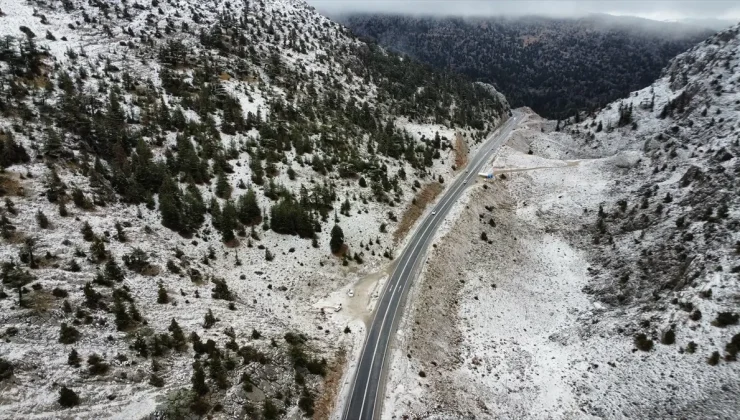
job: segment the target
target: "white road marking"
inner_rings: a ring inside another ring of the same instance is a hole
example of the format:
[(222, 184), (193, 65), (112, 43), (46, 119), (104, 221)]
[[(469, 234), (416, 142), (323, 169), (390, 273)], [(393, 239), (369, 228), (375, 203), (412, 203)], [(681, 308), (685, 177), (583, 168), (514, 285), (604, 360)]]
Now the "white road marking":
[[(385, 328), (387, 316), (396, 293), (401, 285), (401, 280), (408, 265), (420, 244), (422, 243), (425, 235), (434, 222), (437, 217), (436, 213), (438, 208), (444, 208), (456, 195), (465, 184), (458, 179), (455, 189), (451, 192), (446, 193), (447, 199), (433, 208), (433, 213), (426, 221), (428, 225), (416, 241), (410, 253), (407, 253), (407, 259), (401, 271), (401, 275), (396, 280), (395, 286), (391, 286), (391, 282), (398, 270), (398, 265), (392, 274), (385, 291), (380, 299), (380, 305), (389, 288), (387, 287), (393, 287), (393, 291), (391, 295), (381, 323), (372, 357), (367, 379), (363, 393), (363, 399), (359, 414), (360, 420), (364, 411), (368, 390), (377, 353), (378, 346)], [(516, 117), (512, 117), (501, 130), (500, 136), (510, 129), (510, 125), (516, 121)], [(351, 400), (355, 390), (356, 382), (355, 380), (349, 395), (350, 399), (345, 410), (345, 419), (351, 404)], [(487, 159), (490, 154), (486, 154), (478, 158), (472, 166), (475, 167)], [(357, 365), (359, 370), (368, 346), (364, 346), (360, 359)], [(368, 337), (369, 337), (376, 320), (379, 313), (377, 311), (368, 331)], [(381, 373), (388, 347), (386, 343), (381, 362)], [(395, 320), (398, 306), (396, 305), (391, 323), (391, 328)], [(373, 411), (377, 401), (377, 392), (373, 402)], [(404, 282), (402, 290), (408, 282)], [(509, 137), (507, 133), (503, 138)], [(414, 258), (414, 264), (417, 259)], [(412, 264), (412, 271), (414, 266)], [(390, 336), (388, 342), (390, 341)]]
[[(448, 195), (448, 199), (440, 206), (443, 208), (452, 200), (459, 191), (461, 186), (465, 184), (459, 184), (455, 190), (453, 194)], [(364, 409), (365, 401), (367, 394), (367, 389), (369, 385), (370, 379), (370, 375), (368, 375), (368, 380), (366, 384), (365, 392), (363, 396), (363, 402), (360, 413), (360, 419)], [(380, 340), (380, 335), (378, 341), (376, 341), (376, 345), (371, 363), (370, 371), (372, 372), (372, 368), (374, 364), (375, 358), (377, 355), (377, 347)], [(488, 159), (488, 154), (484, 154), (473, 166), (476, 166)], [(424, 235), (429, 228), (434, 224), (433, 222), (436, 217), (435, 215), (430, 221), (421, 238), (423, 239)], [(385, 350), (383, 353), (383, 357), (381, 360), (381, 374), (383, 368), (386, 355), (387, 351), (387, 344)], [(395, 310), (391, 322), (390, 326), (392, 327), (393, 323), (395, 322), (395, 318), (398, 312), (399, 311)], [(385, 326), (385, 315), (381, 327), (381, 334)], [(373, 402), (373, 408), (377, 403), (377, 392)], [(390, 308), (390, 304), (393, 299), (393, 295), (389, 302), (389, 306), (386, 311), (386, 315)], [(402, 277), (408, 262), (408, 260), (401, 273)], [(414, 252), (418, 246), (418, 242), (414, 248)], [(508, 133), (507, 135), (502, 138), (508, 138)], [(502, 130), (502, 134), (506, 130)], [(413, 251), (410, 255), (414, 255)], [(398, 281), (400, 283), (401, 276)], [(404, 282), (404, 286), (405, 286), (407, 282)], [(414, 264), (412, 267), (412, 272), (413, 270)], [(409, 276), (412, 273), (408, 273)], [(515, 121), (515, 118), (512, 119)], [(416, 259), (413, 260), (416, 262)]]

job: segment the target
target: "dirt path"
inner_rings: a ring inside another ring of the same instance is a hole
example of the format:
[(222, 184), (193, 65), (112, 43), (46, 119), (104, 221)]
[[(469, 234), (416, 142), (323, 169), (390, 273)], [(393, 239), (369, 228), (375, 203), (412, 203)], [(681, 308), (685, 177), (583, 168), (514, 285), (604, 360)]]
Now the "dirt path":
[(519, 168), (495, 167), (494, 166), (493, 171), (494, 175), (505, 173), (525, 172), (544, 169), (561, 169), (578, 165), (581, 161), (563, 161), (564, 164), (559, 166), (539, 166)]
[(343, 382), (341, 382), (347, 368), (347, 353), (345, 349), (341, 348), (334, 359), (331, 363), (324, 384), (324, 391), (320, 393), (320, 396), (315, 405), (315, 411), (313, 417), (314, 420), (328, 420), (332, 413), (337, 402), (337, 396)]
[(433, 202), (436, 198), (444, 189), (443, 185), (438, 182), (434, 181), (425, 185), (416, 195), (412, 203), (404, 213), (398, 226), (394, 234), (394, 242), (399, 243), (403, 240), (419, 218), (423, 213), (429, 203)]
[(458, 170), (462, 169), (468, 162), (468, 157), (469, 151), (467, 143), (464, 139), (460, 132), (456, 133), (455, 148), (455, 168)]

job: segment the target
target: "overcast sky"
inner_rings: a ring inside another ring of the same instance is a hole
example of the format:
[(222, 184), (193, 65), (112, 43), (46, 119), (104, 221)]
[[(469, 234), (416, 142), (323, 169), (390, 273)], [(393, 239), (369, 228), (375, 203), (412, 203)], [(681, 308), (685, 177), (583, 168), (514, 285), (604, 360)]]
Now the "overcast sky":
[(577, 16), (592, 13), (604, 13), (636, 16), (658, 20), (670, 20), (688, 18), (711, 18), (740, 21), (740, 0), (564, 0), (306, 0), (319, 10), (327, 14), (338, 14), (348, 12), (381, 12), (415, 14), (460, 15), (466, 16), (477, 15), (522, 15)]

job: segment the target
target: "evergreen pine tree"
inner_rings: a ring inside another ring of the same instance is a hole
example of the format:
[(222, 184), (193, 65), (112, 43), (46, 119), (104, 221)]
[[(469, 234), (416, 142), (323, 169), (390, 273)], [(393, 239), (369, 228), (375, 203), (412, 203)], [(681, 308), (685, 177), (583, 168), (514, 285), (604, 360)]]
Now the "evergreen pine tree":
[(105, 279), (109, 282), (120, 282), (124, 280), (124, 273), (120, 267), (112, 257), (106, 262), (104, 271)]
[(45, 229), (49, 228), (49, 221), (46, 215), (40, 210), (38, 210), (36, 214), (36, 219), (40, 228)]
[(129, 315), (132, 321), (139, 323), (143, 321), (143, 319), (138, 309), (133, 301), (131, 301), (129, 307)]
[(24, 302), (22, 298), (24, 286), (30, 283), (36, 279), (28, 270), (24, 271), (14, 263), (8, 262), (2, 264), (2, 270), (0, 274), (3, 284), (18, 291), (18, 301), (20, 307), (24, 307)]
[(215, 192), (218, 197), (224, 199), (228, 199), (231, 195), (232, 189), (225, 174), (223, 170), (219, 171), (216, 184)]
[(169, 297), (166, 290), (162, 284), (160, 283), (159, 285), (157, 303), (161, 304), (165, 304), (169, 303)]
[(172, 338), (172, 343), (174, 348), (180, 351), (184, 350), (186, 345), (186, 339), (184, 334), (182, 330), (179, 325), (174, 318), (173, 318), (169, 327), (168, 328), (171, 334)]
[(94, 240), (95, 239), (95, 235), (90, 224), (86, 221), (85, 221), (82, 228), (81, 227), (81, 232), (84, 240), (90, 242)]
[(254, 190), (250, 187), (245, 194), (241, 195), (238, 200), (238, 220), (245, 225), (254, 225), (259, 223), (261, 218), (261, 213)]
[(209, 389), (205, 382), (205, 373), (203, 369), (202, 365), (199, 361), (195, 361), (192, 366), (193, 366), (193, 373), (191, 377), (192, 389), (198, 396), (202, 396), (208, 393)]
[(212, 278), (212, 283), (214, 284), (214, 288), (212, 290), (212, 299), (229, 300), (233, 300), (233, 296), (227, 285), (226, 281), (224, 279), (216, 278)]
[(156, 387), (160, 387), (164, 386), (164, 379), (160, 376), (154, 373), (151, 373), (150, 376), (149, 380), (149, 384)]
[(91, 283), (87, 282), (83, 288), (83, 293), (85, 297), (87, 306), (93, 309), (97, 308), (100, 300), (102, 299), (102, 295), (93, 288)]
[(258, 185), (262, 185), (264, 182), (264, 170), (262, 164), (260, 160), (252, 157), (250, 164), (250, 168), (252, 171), (252, 182)]
[(190, 183), (187, 188), (186, 193), (183, 198), (184, 206), (182, 218), (183, 226), (185, 233), (191, 233), (196, 231), (201, 226), (205, 219), (206, 207), (202, 197), (196, 186), (192, 183)]
[(226, 370), (223, 365), (219, 351), (215, 351), (209, 361), (210, 376), (215, 382), (218, 388), (223, 390), (229, 387)]
[(62, 323), (60, 326), (59, 342), (63, 344), (71, 344), (75, 342), (79, 339), (80, 335), (78, 330), (72, 326), (68, 326), (66, 323)]
[(80, 400), (78, 395), (74, 391), (70, 389), (65, 386), (60, 387), (58, 402), (62, 407), (67, 408), (73, 407), (79, 405)]
[(30, 161), (30, 158), (24, 147), (20, 144), (16, 142), (11, 132), (4, 132), (4, 140), (0, 139), (0, 167), (5, 168), (17, 163), (26, 163)]
[(237, 227), (237, 211), (234, 205), (232, 200), (228, 200), (225, 205), (222, 212), (220, 223), (220, 230), (222, 234), (222, 238), (224, 242), (229, 242), (235, 239), (234, 231)]
[(45, 140), (43, 147), (44, 154), (49, 157), (55, 159), (60, 157), (62, 153), (63, 148), (62, 137), (57, 131), (52, 128), (47, 128)]
[(218, 201), (215, 197), (212, 197), (210, 204), (210, 212), (212, 220), (212, 223), (215, 228), (220, 231), (221, 220), (222, 218), (222, 213), (220, 205)]
[(341, 250), (344, 243), (344, 235), (342, 230), (339, 226), (335, 224), (331, 232), (330, 248), (332, 253), (336, 254)]
[(305, 207), (291, 198), (284, 198), (271, 208), (271, 227), (275, 232), (294, 235), (296, 234), (303, 238), (311, 238), (314, 234), (314, 221), (311, 214)]
[(120, 222), (116, 222), (115, 225), (116, 233), (115, 238), (120, 242), (127, 242), (128, 239), (124, 230)]
[(206, 352), (206, 350), (205, 346), (200, 339), (199, 335), (194, 331), (193, 331), (190, 336), (190, 340), (192, 344), (194, 352), (197, 354), (202, 354)]
[(211, 309), (208, 309), (208, 311), (205, 316), (204, 318), (204, 322), (203, 327), (207, 329), (211, 328), (217, 321), (217, 320), (213, 314)]
[(79, 355), (76, 349), (72, 349), (68, 356), (67, 364), (74, 367), (79, 367), (80, 365), (80, 360)]
[(183, 228), (183, 224), (180, 211), (180, 198), (179, 189), (175, 184), (175, 183), (169, 176), (165, 176), (159, 191), (159, 208), (162, 219), (162, 225), (170, 229), (177, 231), (181, 231)]
[(114, 310), (115, 320), (116, 326), (118, 331), (124, 331), (131, 327), (132, 321), (128, 311), (124, 303), (121, 299), (117, 299), (114, 304)]
[(46, 194), (47, 198), (51, 203), (62, 202), (66, 192), (66, 187), (62, 181), (56, 170), (52, 167), (49, 174), (47, 183), (48, 187)]

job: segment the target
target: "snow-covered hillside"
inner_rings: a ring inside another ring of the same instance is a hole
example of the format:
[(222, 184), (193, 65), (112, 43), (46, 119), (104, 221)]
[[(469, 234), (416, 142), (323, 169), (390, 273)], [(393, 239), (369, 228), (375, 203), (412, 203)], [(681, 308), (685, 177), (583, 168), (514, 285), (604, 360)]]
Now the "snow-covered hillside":
[(396, 246), (393, 235), (405, 210), (424, 185), (455, 176), (454, 136), (459, 132), (471, 148), (508, 115), (508, 105), (499, 94), (455, 76), (443, 75), (350, 37), (345, 30), (298, 0), (231, 1), (209, 0), (0, 0), (0, 191), (3, 197), (0, 250), (3, 289), (0, 293), (0, 418), (138, 418), (154, 414), (180, 419), (194, 413), (226, 418), (325, 416), (332, 408), (334, 387), (343, 373), (347, 353), (364, 332), (344, 327), (354, 319), (331, 306), (358, 280), (386, 266)]
[(403, 325), (401, 342), (395, 353), (383, 417), (464, 418), (685, 418), (734, 419), (740, 411), (740, 365), (736, 360), (740, 347), (740, 205), (738, 176), (740, 153), (740, 25), (711, 37), (673, 60), (656, 83), (606, 107), (595, 115), (575, 117), (561, 125), (530, 114), (491, 164), (500, 179), (472, 189), (468, 200), (459, 204), (460, 217), (433, 250)]

